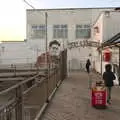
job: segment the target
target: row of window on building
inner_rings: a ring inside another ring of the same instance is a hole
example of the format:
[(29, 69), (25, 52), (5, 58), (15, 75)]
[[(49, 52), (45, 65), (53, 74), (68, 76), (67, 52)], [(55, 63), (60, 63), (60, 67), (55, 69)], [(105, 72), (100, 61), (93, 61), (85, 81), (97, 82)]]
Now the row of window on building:
[[(53, 25), (53, 29), (52, 27), (53, 33), (53, 38), (58, 39), (67, 39), (68, 37), (68, 31), (69, 29), (67, 24), (62, 25), (64, 24), (60, 25)], [(75, 35), (76, 39), (81, 38), (90, 38), (91, 34), (91, 30), (90, 25), (86, 24), (84, 25), (76, 25), (75, 28)], [(46, 32), (46, 26), (44, 25), (32, 25), (31, 28), (31, 38), (34, 38), (32, 39), (37, 38), (41, 39), (45, 38)]]

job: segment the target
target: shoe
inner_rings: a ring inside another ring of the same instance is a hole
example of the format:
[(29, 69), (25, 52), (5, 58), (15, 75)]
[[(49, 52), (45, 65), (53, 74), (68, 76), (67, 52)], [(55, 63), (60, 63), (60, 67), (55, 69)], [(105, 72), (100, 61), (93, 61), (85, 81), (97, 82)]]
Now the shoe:
[(109, 100), (106, 101), (108, 102), (106, 103), (111, 104), (111, 101)]

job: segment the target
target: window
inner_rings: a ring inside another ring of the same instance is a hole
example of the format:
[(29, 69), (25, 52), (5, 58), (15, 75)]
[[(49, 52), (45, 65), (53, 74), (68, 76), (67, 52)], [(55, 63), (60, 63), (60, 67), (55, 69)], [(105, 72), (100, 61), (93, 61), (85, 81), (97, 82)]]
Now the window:
[(53, 28), (53, 38), (67, 38), (68, 36), (68, 30), (67, 25), (54, 25)]
[(45, 38), (45, 25), (32, 25), (32, 31), (31, 38)]
[(99, 29), (99, 27), (97, 26), (95, 27), (94, 28), (94, 32), (95, 34), (100, 32)]
[(90, 38), (91, 31), (90, 26), (91, 25), (86, 25), (88, 24), (84, 25), (76, 25), (76, 36), (77, 40), (79, 38)]

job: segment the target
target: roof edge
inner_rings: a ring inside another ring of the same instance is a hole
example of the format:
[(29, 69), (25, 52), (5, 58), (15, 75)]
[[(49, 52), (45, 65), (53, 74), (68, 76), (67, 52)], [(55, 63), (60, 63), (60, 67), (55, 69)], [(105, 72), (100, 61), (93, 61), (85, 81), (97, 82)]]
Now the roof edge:
[(82, 8), (47, 8), (43, 9), (45, 8), (41, 9), (27, 9), (25, 10), (30, 11), (36, 10), (38, 11), (42, 10), (41, 11), (54, 10), (71, 10), (84, 9), (112, 9), (119, 8), (117, 6), (115, 7), (88, 7), (84, 8), (86, 7)]

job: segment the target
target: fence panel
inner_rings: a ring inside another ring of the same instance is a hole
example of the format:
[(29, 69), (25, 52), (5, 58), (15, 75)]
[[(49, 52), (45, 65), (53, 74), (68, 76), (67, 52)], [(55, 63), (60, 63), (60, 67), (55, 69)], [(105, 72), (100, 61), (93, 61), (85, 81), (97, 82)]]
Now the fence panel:
[[(29, 78), (27, 78), (21, 81), (2, 91), (0, 91), (0, 100), (1, 100), (1, 98), (7, 99), (7, 101), (2, 103), (1, 101), (0, 102), (0, 120), (34, 120), (38, 114), (40, 110), (41, 110), (45, 103), (47, 103), (48, 99), (56, 88), (57, 88), (58, 83), (64, 79), (66, 79), (65, 78), (67, 74), (67, 59), (66, 54), (67, 56), (67, 50), (61, 52), (60, 64), (55, 65), (55, 68), (49, 69), (47, 73), (44, 73), (45, 70), (42, 72), (46, 75), (41, 75), (41, 72), (39, 71), (35, 72), (38, 73), (33, 76), (29, 76)], [(9, 96), (9, 95), (13, 95), (11, 96)], [(7, 98), (7, 94), (8, 96)]]

